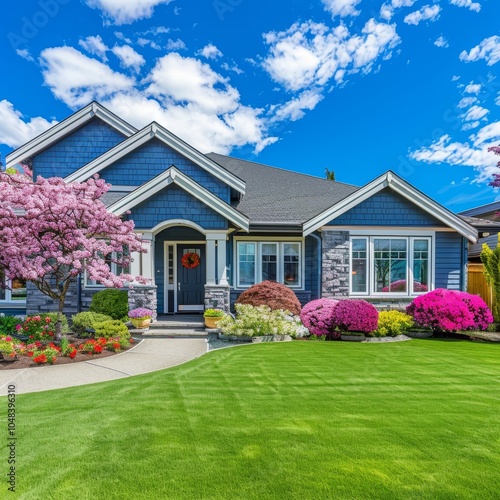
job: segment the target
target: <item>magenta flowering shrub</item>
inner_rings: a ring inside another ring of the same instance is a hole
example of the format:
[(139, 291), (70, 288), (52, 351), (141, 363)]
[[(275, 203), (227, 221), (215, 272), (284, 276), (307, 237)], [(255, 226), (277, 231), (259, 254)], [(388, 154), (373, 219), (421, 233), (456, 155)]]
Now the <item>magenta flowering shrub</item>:
[(487, 306), (481, 298), (467, 293), (453, 290), (441, 289), (437, 289), (424, 295), (417, 297), (413, 301), (407, 308), (407, 313), (413, 316), (415, 322), (418, 326), (431, 329), (440, 332), (453, 332), (461, 330), (475, 330), (473, 329), (485, 330), (493, 320), (492, 315)]
[[(407, 282), (406, 280), (398, 280), (383, 288), (382, 287), (382, 292), (406, 292), (407, 290), (406, 286)], [(417, 281), (413, 281), (413, 292), (428, 292), (428, 286)]]
[(332, 317), (333, 322), (338, 330), (343, 331), (370, 333), (376, 330), (378, 326), (378, 312), (374, 306), (366, 301), (361, 299), (347, 299), (339, 301), (333, 312)]
[(340, 333), (336, 331), (332, 318), (333, 312), (339, 301), (325, 298), (311, 301), (304, 306), (300, 314), (300, 318), (303, 324), (309, 331), (313, 335), (320, 337), (325, 336), (329, 339), (340, 338)]

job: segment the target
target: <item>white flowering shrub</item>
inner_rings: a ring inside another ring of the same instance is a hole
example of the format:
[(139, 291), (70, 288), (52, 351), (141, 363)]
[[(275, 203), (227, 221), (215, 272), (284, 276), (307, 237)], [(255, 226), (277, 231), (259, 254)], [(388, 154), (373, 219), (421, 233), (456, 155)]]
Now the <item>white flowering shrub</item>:
[(285, 335), (289, 335), (293, 338), (297, 338), (309, 335), (309, 331), (302, 324), (299, 316), (294, 316), (283, 310), (272, 310), (267, 306), (264, 305), (255, 307), (250, 305), (240, 304), (235, 304), (236, 314), (236, 319), (228, 315), (218, 322), (217, 327), (220, 328), (225, 335), (244, 336)]

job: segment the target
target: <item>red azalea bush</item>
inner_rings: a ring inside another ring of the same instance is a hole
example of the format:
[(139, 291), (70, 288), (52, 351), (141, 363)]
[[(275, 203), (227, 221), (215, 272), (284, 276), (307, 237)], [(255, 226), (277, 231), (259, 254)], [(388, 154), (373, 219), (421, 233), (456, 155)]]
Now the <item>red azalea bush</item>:
[(437, 289), (424, 295), (417, 297), (413, 301), (407, 308), (407, 313), (413, 316), (415, 323), (420, 326), (426, 328), (430, 328), (435, 331), (442, 332), (453, 332), (461, 330), (485, 330), (493, 321), (493, 316), (485, 303), (480, 297), (463, 292), (453, 290), (441, 289)]
[(301, 311), (301, 305), (294, 292), (286, 286), (271, 280), (267, 280), (252, 286), (241, 294), (235, 303), (242, 304), (248, 304), (257, 307), (262, 305), (266, 305), (272, 310), (276, 310), (280, 309), (289, 311), (292, 315), (299, 315)]
[(30, 341), (51, 340), (55, 337), (55, 326), (50, 317), (42, 317), (38, 315), (36, 316), (27, 316), (21, 326), (17, 331), (29, 337)]
[(332, 314), (332, 319), (335, 326), (341, 331), (370, 333), (376, 330), (378, 326), (378, 311), (373, 305), (362, 299), (348, 299), (339, 301)]
[(320, 337), (325, 336), (329, 339), (340, 338), (340, 333), (335, 330), (335, 325), (332, 318), (333, 312), (339, 301), (337, 300), (324, 298), (311, 301), (305, 305), (300, 314), (300, 318), (303, 324), (309, 331), (313, 335)]

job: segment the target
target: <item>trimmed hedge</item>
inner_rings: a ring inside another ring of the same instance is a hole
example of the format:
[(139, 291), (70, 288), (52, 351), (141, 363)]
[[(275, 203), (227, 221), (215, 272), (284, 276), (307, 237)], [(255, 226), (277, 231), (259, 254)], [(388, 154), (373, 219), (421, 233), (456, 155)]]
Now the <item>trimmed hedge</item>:
[(101, 291), (100, 291), (93, 295), (91, 304), (89, 310), (93, 312), (107, 315), (116, 320), (120, 320), (128, 316), (128, 294), (126, 291), (114, 289), (106, 289)]
[(92, 335), (86, 332), (86, 329), (94, 329), (96, 323), (98, 323), (113, 320), (110, 316), (89, 311), (87, 312), (82, 312), (72, 316), (72, 329), (78, 336), (83, 337), (91, 337)]

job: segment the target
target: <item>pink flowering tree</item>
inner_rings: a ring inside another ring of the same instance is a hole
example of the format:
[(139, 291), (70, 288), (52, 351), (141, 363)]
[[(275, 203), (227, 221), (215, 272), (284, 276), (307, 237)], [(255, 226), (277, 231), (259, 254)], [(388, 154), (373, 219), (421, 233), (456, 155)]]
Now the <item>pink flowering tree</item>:
[(35, 182), (28, 175), (0, 173), (0, 266), (8, 279), (21, 278), (32, 282), (40, 291), (54, 300), (58, 305), (58, 312), (62, 314), (66, 296), (71, 282), (83, 272), (87, 271), (88, 277), (108, 287), (122, 287), (126, 281), (136, 280), (144, 283), (145, 279), (127, 274), (114, 275), (111, 271), (109, 263), (115, 263), (122, 268), (127, 268), (130, 263), (130, 252), (142, 252), (141, 237), (133, 232), (134, 224), (108, 212), (100, 199), (111, 185), (96, 177), (81, 183), (66, 184), (62, 178), (37, 178)]
[[(493, 178), (489, 185), (493, 187), (500, 187), (500, 174), (495, 172), (492, 176)], [(488, 151), (500, 156), (500, 146), (494, 146), (488, 148)], [(497, 164), (497, 167), (500, 168), (500, 160)]]

